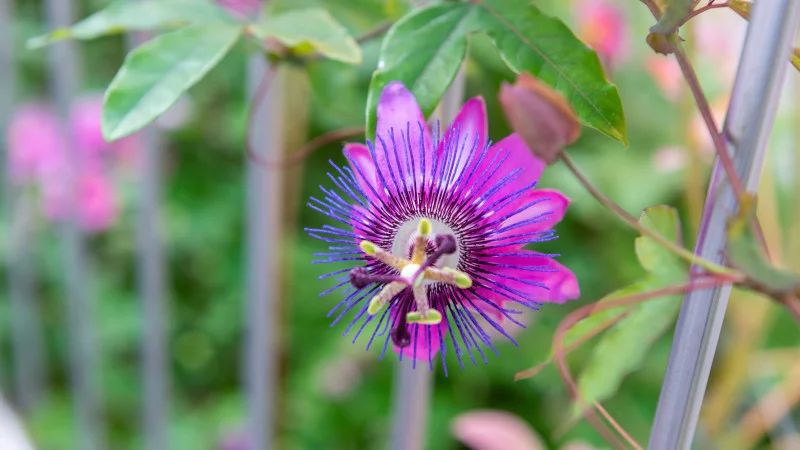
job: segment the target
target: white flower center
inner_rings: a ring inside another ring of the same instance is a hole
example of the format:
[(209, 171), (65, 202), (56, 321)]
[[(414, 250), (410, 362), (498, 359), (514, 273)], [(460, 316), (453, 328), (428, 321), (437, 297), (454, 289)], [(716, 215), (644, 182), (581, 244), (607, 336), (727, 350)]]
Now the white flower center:
[[(407, 256), (408, 249), (412, 247), (415, 239), (418, 233), (418, 228), (421, 217), (417, 217), (406, 222), (401, 225), (392, 243), (391, 253), (398, 255)], [(457, 269), (460, 258), (460, 249), (457, 245), (455, 253), (442, 255), (433, 267), (442, 268), (448, 267), (452, 269)], [(430, 240), (435, 239), (436, 234), (448, 234), (454, 236), (458, 243), (458, 236), (449, 226), (444, 223), (434, 219), (428, 219), (432, 227), (432, 231), (430, 235)]]

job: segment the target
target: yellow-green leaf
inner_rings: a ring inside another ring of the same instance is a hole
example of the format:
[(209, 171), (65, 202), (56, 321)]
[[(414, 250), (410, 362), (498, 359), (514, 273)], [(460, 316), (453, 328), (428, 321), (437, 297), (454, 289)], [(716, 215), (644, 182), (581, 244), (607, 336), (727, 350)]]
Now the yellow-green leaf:
[(354, 64), (360, 64), (362, 57), (362, 52), (357, 42), (340, 23), (335, 20), (326, 10), (317, 8), (308, 8), (288, 11), (280, 14), (270, 15), (254, 28), (255, 34), (260, 38), (275, 38), (284, 45), (300, 52), (311, 49), (328, 58)]
[(30, 39), (27, 44), (29, 48), (40, 48), (58, 40), (70, 39), (89, 40), (105, 35), (116, 34), (134, 30), (150, 30), (177, 27), (209, 22), (234, 21), (226, 11), (214, 3), (207, 0), (158, 0), (140, 1), (120, 0), (104, 9), (80, 21), (68, 28), (62, 28), (55, 30), (48, 34)]

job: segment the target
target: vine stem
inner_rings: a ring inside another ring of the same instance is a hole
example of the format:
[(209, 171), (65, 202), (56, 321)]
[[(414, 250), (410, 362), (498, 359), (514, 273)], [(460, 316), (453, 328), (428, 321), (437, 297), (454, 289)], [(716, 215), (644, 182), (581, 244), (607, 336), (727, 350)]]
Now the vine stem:
[(729, 6), (728, 1), (723, 3), (710, 3), (691, 12), (683, 21), (682, 25), (698, 15), (704, 12), (712, 9), (721, 8), (725, 8)]
[(692, 252), (670, 240), (661, 234), (644, 226), (633, 216), (612, 200), (606, 196), (595, 186), (586, 177), (578, 168), (566, 152), (562, 151), (560, 154), (560, 158), (585, 189), (603, 205), (612, 211), (623, 221), (642, 234), (654, 240), (668, 250), (688, 261), (711, 272), (723, 274), (739, 274), (735, 270), (719, 265), (700, 257)]
[[(570, 313), (558, 326), (555, 332), (552, 345), (555, 362), (563, 381), (576, 401), (586, 403), (581, 394), (566, 362), (566, 356), (567, 350), (563, 344), (570, 329), (579, 322), (593, 314), (615, 308), (637, 304), (664, 296), (680, 294), (699, 289), (705, 289), (736, 280), (736, 276), (725, 274), (698, 275), (687, 283), (632, 295), (600, 303), (593, 303), (582, 307)], [(584, 415), (593, 427), (611, 444), (617, 448), (624, 448), (620, 440), (612, 434), (606, 425), (598, 418), (593, 410), (584, 410)], [(632, 439), (606, 412), (604, 415), (612, 425), (629, 444), (635, 448), (641, 450), (641, 446)]]
[[(748, 195), (741, 179), (738, 175), (726, 141), (720, 132), (715, 120), (708, 100), (701, 88), (699, 80), (682, 44), (678, 42), (675, 49), (675, 56), (686, 81), (692, 93), (702, 117), (710, 134), (721, 165), (730, 182), (733, 192), (738, 204), (741, 204), (743, 198)], [(768, 255), (768, 248), (763, 230), (758, 219), (754, 216), (751, 222), (752, 229), (763, 251)]]

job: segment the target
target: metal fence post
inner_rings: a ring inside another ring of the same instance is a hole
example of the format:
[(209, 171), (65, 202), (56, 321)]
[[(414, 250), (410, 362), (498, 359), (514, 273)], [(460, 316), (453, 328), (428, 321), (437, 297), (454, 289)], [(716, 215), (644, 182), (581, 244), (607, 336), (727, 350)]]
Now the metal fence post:
[[(167, 350), (168, 312), (165, 297), (165, 283), (164, 262), (160, 229), (160, 206), (162, 195), (161, 140), (156, 128), (151, 125), (140, 131), (142, 157), (139, 169), (139, 188), (137, 226), (138, 256), (137, 279), (143, 319), (141, 349), (142, 373), (144, 396), (142, 411), (142, 426), (147, 450), (166, 450), (170, 448), (168, 439), (170, 399), (170, 382), (169, 355)], [(147, 40), (147, 33), (137, 32), (128, 35), (128, 48), (132, 49)]]
[[(246, 166), (247, 175), (246, 276), (246, 342), (243, 365), (245, 370), (248, 411), (248, 449), (259, 450), (275, 448), (275, 432), (278, 372), (276, 347), (277, 333), (277, 305), (281, 279), (280, 256), (281, 235), (282, 171), (278, 168), (265, 168), (259, 162), (248, 159)], [(260, 55), (251, 57), (248, 64), (248, 85), (251, 98), (258, 93), (258, 86), (265, 77), (269, 77), (269, 86), (265, 97), (258, 108), (253, 111), (252, 123), (256, 125), (248, 131), (253, 152), (260, 161), (279, 161), (283, 158), (282, 83), (280, 73)]]
[[(789, 0), (772, 0), (753, 3), (753, 9), (733, 89), (723, 134), (728, 143), (738, 173), (749, 192), (754, 192), (758, 186), (768, 137), (773, 124), (783, 80), (788, 67), (788, 60), (800, 21), (800, 2)], [(656, 450), (690, 449), (703, 399), (731, 288), (727, 285), (718, 288), (693, 291), (685, 296), (675, 333), (673, 345), (651, 435), (649, 448)], [(711, 180), (695, 251), (703, 257), (715, 262), (722, 262), (721, 252), (725, 247), (725, 221), (736, 209), (736, 201), (718, 161)]]
[[(79, 227), (75, 205), (77, 200), (76, 177), (80, 172), (80, 157), (66, 131), (72, 99), (79, 86), (79, 56), (75, 42), (68, 40), (52, 44), (49, 49), (50, 82), (53, 100), (63, 126), (68, 160), (66, 171), (70, 216), (61, 227), (64, 273), (66, 284), (65, 295), (68, 324), (70, 382), (73, 390), (77, 428), (77, 446), (82, 450), (100, 450), (105, 448), (105, 436), (101, 418), (100, 385), (97, 379), (98, 371), (98, 354), (92, 316), (88, 260), (83, 234)], [(45, 4), (49, 28), (54, 29), (71, 26), (73, 20), (73, 0), (47, 0)]]
[[(16, 402), (22, 412), (27, 412), (40, 400), (44, 389), (45, 362), (42, 330), (37, 299), (34, 288), (34, 270), (30, 248), (34, 242), (33, 205), (23, 189), (15, 184), (10, 163), (10, 148), (6, 148), (4, 155), (4, 211), (9, 221), (6, 233), (8, 250), (8, 282), (11, 318), (11, 334), (13, 353), (13, 383)], [(12, 6), (9, 0), (0, 0), (0, 146), (4, 147), (7, 142), (6, 131), (13, 113), (15, 101), (16, 77), (13, 56), (13, 45)]]

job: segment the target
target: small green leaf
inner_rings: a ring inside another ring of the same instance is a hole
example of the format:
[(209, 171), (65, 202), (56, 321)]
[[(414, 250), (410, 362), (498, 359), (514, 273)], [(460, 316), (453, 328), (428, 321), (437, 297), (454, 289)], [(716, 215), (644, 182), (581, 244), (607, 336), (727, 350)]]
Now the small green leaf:
[(367, 135), (369, 139), (374, 139), (377, 122), (376, 111), (379, 98), (384, 87), (393, 80), (401, 81), (414, 95), (424, 115), (428, 116), (435, 108), (459, 70), (466, 54), (467, 44), (467, 35), (474, 30), (476, 6), (464, 3), (454, 3), (424, 8), (411, 13), (399, 21), (388, 31), (383, 43), (377, 70), (374, 73), (370, 84), (367, 105)]
[(168, 109), (184, 92), (195, 84), (222, 59), (240, 37), (242, 26), (232, 23), (216, 23), (191, 26), (158, 36), (131, 51), (106, 91), (102, 119), (102, 129), (105, 139), (112, 141), (136, 132)]
[(573, 107), (582, 124), (596, 129), (606, 135), (627, 145), (626, 127), (621, 100), (615, 86), (607, 80), (596, 53), (574, 36), (567, 26), (560, 21), (542, 13), (527, 0), (485, 0), (476, 6), (480, 10), (479, 27), (490, 35), (509, 67), (516, 72), (529, 72), (561, 93)]
[(301, 50), (309, 48), (329, 58), (349, 63), (360, 64), (362, 57), (361, 49), (358, 44), (348, 31), (325, 10), (316, 8), (293, 10), (280, 14), (267, 16), (267, 18), (254, 29), (255, 34), (261, 39), (274, 38), (283, 44), (296, 50)]
[(188, 0), (169, 0), (163, 1), (155, 0), (136, 2), (124, 0), (117, 2), (77, 23), (71, 27), (58, 29), (46, 35), (35, 37), (29, 40), (27, 44), (28, 48), (39, 48), (60, 40), (69, 39), (78, 39), (85, 40), (92, 39), (105, 35), (122, 33), (133, 30), (150, 30), (177, 27), (202, 23), (226, 21), (234, 21), (226, 11), (215, 4), (208, 1)]
[[(671, 252), (647, 236), (641, 236), (635, 239), (635, 248), (638, 260), (645, 270), (652, 273), (661, 274), (676, 270), (683, 272), (687, 270), (681, 258)], [(672, 207), (664, 205), (659, 205), (647, 208), (642, 212), (639, 221), (644, 227), (653, 230), (677, 243), (682, 244), (680, 222), (677, 211)]]
[[(595, 347), (591, 357), (578, 378), (577, 385), (584, 400), (589, 404), (609, 398), (616, 392), (625, 376), (639, 368), (648, 354), (651, 346), (673, 325), (681, 306), (681, 295), (674, 295), (648, 301), (639, 305), (611, 329), (604, 334)], [(642, 283), (645, 290), (649, 291), (665, 287), (671, 283), (664, 279), (652, 276)], [(576, 414), (581, 412), (576, 409)]]
[(773, 266), (767, 259), (758, 243), (750, 225), (756, 213), (755, 201), (752, 197), (750, 201), (743, 201), (737, 214), (729, 220), (727, 232), (727, 255), (733, 265), (759, 284), (767, 288), (774, 293), (794, 293), (800, 286), (800, 276), (792, 272)]

